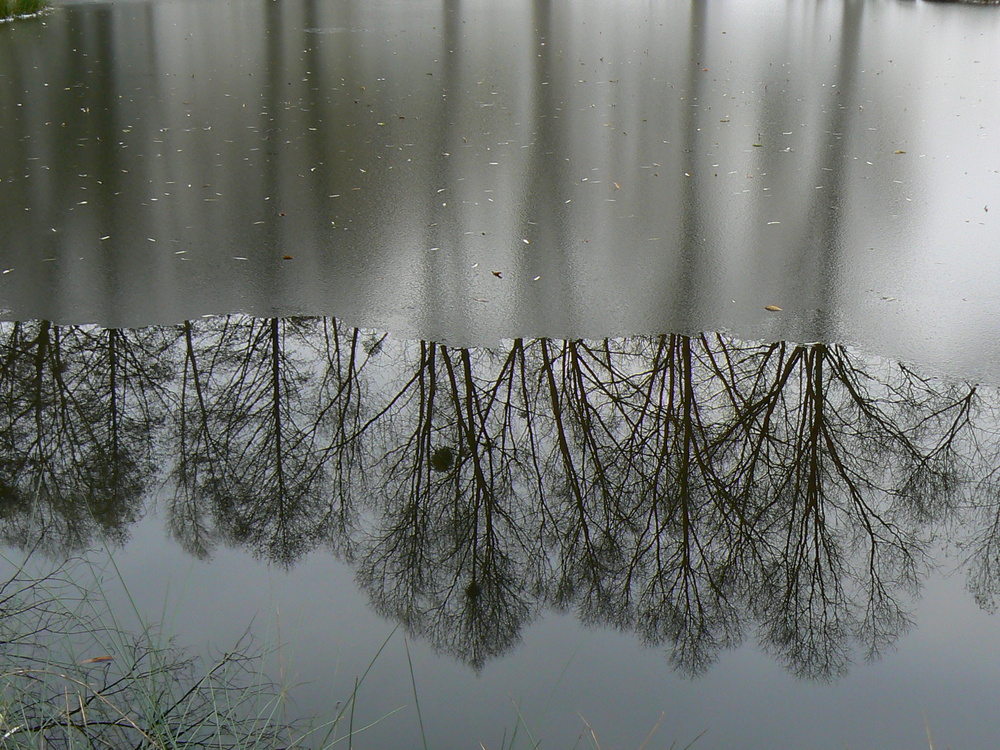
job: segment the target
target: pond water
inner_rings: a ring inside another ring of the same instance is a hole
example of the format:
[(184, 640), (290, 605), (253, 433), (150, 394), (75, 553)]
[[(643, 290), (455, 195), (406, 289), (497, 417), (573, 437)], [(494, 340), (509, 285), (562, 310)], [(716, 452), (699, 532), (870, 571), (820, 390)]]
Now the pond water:
[(182, 642), (229, 644), (251, 622), (280, 632), (299, 711), (310, 716), (344, 700), (394, 627), (358, 698), (357, 726), (384, 718), (353, 740), (356, 747), (480, 747), (554, 746), (640, 747), (671, 747), (889, 748), (994, 744), (1000, 644), (995, 616), (1000, 474), (997, 284), (1000, 279), (1000, 17), (996, 8), (891, 0), (707, 2), (164, 0), (61, 3), (42, 17), (0, 26), (0, 344), (4, 445), (0, 536), (14, 557), (41, 535), (51, 557), (106, 545), (143, 611), (165, 612)]

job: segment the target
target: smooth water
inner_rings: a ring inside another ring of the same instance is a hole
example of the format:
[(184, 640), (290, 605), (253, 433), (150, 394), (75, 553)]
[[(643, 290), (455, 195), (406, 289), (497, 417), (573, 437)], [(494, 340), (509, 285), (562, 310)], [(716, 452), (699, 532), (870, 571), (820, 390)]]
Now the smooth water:
[[(660, 721), (649, 748), (699, 739), (695, 747), (907, 747), (937, 745), (988, 747), (1000, 668), (994, 659), (996, 411), (996, 288), (1000, 201), (1000, 22), (995, 8), (896, 2), (607, 3), (603, 2), (248, 2), (73, 3), (0, 29), (0, 290), (5, 435), (3, 540), (17, 550), (44, 529), (50, 555), (109, 544), (142, 605), (155, 613), (176, 597), (173, 623), (187, 641), (231, 641), (254, 616), (280, 622), (306, 715), (342, 700), (397, 622), (405, 626), (429, 747), (499, 747), (521, 720), (545, 746), (589, 746), (637, 748)], [(420, 746), (410, 669), (398, 632), (359, 696), (360, 724), (405, 706), (354, 741), (359, 748)]]
[(324, 314), (452, 344), (489, 344), (511, 335), (596, 336), (725, 329), (743, 337), (859, 342), (880, 353), (976, 372), (998, 350), (992, 330), (994, 276), (1000, 167), (996, 9), (901, 2), (759, 2), (748, 3), (456, 2), (135, 3), (70, 5), (38, 21), (5, 27), (2, 47), (0, 245), (5, 251), (3, 290), (6, 317), (127, 325), (175, 322), (205, 313)]

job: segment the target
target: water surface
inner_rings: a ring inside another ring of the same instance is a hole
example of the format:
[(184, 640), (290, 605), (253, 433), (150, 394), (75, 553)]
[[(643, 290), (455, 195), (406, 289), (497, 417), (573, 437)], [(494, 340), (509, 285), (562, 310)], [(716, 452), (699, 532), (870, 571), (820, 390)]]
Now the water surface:
[[(409, 3), (404, 14), (391, 3), (140, 3), (71, 5), (39, 21), (5, 28), (0, 125), (11, 147), (0, 158), (6, 316), (125, 325), (177, 321), (208, 312), (321, 313), (452, 343), (491, 344), (509, 335), (593, 336), (726, 329), (743, 336), (858, 342), (888, 354), (977, 371), (976, 359), (995, 354), (990, 321), (997, 227), (989, 204), (1000, 188), (996, 140), (996, 9), (912, 3), (743, 3), (738, 6), (538, 3)], [(770, 303), (785, 309), (780, 321), (762, 311)]]
[[(0, 306), (4, 323), (5, 539), (16, 550), (44, 528), (50, 555), (109, 544), (150, 612), (183, 590), (175, 624), (188, 638), (227, 641), (258, 612), (282, 612), (305, 687), (298, 703), (306, 714), (340, 701), (396, 623), (408, 632), (431, 747), (498, 746), (522, 709), (535, 737), (566, 747), (591, 724), (604, 746), (638, 746), (663, 715), (655, 737), (665, 748), (709, 730), (695, 747), (911, 747), (926, 742), (923, 713), (940, 744), (987, 746), (996, 685), (994, 595), (996, 289), (1000, 176), (997, 9), (908, 2), (603, 3), (599, 2), (160, 2), (62, 4), (44, 17), (1, 27), (0, 34)], [(377, 666), (361, 704), (371, 719), (413, 702), (405, 651)], [(412, 746), (420, 731), (411, 707), (365, 735), (370, 747)]]

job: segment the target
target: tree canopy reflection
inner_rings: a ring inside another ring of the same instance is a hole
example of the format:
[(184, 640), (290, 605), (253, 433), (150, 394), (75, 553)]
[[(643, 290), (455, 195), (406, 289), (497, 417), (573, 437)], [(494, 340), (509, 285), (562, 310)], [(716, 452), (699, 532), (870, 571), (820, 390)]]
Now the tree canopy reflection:
[(432, 342), (402, 342), (328, 318), (268, 319), (230, 316), (127, 331), (39, 322), (0, 325), (0, 416), (4, 421), (0, 467), (0, 533), (7, 544), (26, 544), (41, 537), (52, 552), (81, 549), (98, 542), (122, 543), (154, 497), (163, 505), (170, 534), (191, 554), (208, 558), (219, 545), (240, 547), (285, 567), (320, 547), (351, 562), (373, 608), (476, 669), (515, 647), (526, 625), (548, 608), (574, 612), (583, 623), (632, 632), (686, 673), (700, 674), (724, 651), (752, 637), (796, 675), (827, 680), (844, 673), (855, 658), (875, 659), (910, 626), (910, 610), (943, 524), (963, 521), (971, 589), (989, 607), (1000, 590), (1000, 472), (990, 400), (976, 387), (924, 378), (905, 366), (862, 357), (839, 345), (740, 342), (719, 334), (643, 336), (598, 341), (514, 340), (493, 350), (456, 348)]

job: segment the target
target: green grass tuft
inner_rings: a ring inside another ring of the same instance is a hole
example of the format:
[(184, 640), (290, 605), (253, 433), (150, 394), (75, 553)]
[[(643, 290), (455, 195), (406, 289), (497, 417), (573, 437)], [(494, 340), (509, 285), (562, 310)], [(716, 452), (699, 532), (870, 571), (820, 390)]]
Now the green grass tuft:
[(4, 20), (16, 17), (28, 16), (36, 14), (45, 9), (50, 5), (49, 0), (0, 0), (0, 20)]

